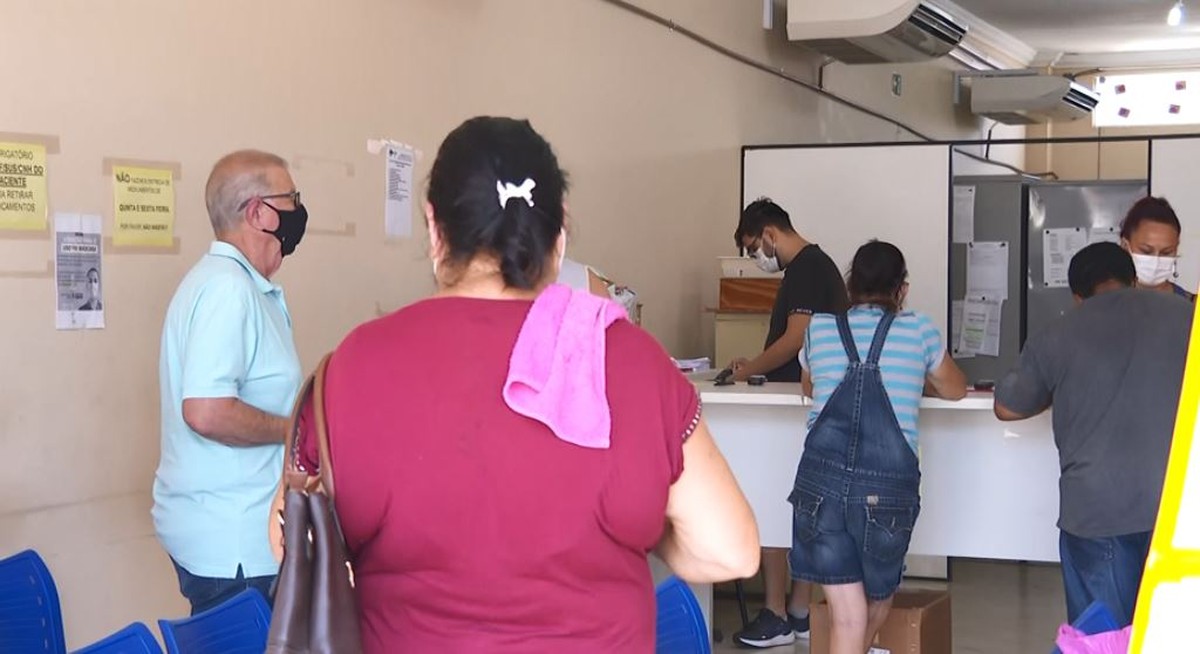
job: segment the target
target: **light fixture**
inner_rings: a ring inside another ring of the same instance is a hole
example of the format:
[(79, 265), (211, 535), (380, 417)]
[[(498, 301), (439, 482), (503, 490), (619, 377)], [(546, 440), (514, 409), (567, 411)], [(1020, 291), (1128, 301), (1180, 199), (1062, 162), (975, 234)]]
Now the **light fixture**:
[(1167, 17), (1167, 24), (1170, 26), (1175, 27), (1180, 25), (1184, 16), (1184, 10), (1182, 0), (1178, 0), (1169, 11)]

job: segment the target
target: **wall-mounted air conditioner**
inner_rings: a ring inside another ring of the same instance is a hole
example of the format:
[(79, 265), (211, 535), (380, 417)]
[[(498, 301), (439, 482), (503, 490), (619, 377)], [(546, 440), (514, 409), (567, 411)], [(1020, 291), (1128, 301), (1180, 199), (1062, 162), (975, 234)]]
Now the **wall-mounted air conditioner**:
[(1040, 74), (1033, 71), (998, 71), (960, 75), (957, 82), (961, 91), (964, 86), (969, 90), (971, 112), (1006, 124), (1025, 125), (1055, 121), (1071, 121), (1090, 116), (1100, 101), (1099, 94), (1083, 85), (1064, 77)]
[(789, 39), (848, 64), (924, 61), (946, 55), (963, 40), (968, 28), (946, 12), (931, 4), (917, 0), (788, 0), (788, 35)]

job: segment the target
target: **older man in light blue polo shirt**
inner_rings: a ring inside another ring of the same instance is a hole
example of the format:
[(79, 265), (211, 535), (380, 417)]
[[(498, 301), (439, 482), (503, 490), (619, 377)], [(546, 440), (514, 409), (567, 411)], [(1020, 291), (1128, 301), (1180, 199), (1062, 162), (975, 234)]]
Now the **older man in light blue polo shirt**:
[(162, 336), (160, 363), (161, 419), (161, 457), (155, 480), (153, 516), (158, 537), (175, 564), (182, 594), (191, 602), (193, 616), (215, 606), (249, 587), (268, 595), (279, 566), (271, 553), (266, 530), (269, 508), (282, 470), (282, 443), (289, 425), (287, 417), (303, 377), (293, 340), (292, 323), (281, 288), (269, 281), (302, 238), (308, 217), (283, 159), (259, 151), (239, 151), (222, 158), (214, 167), (206, 187), (206, 204), (216, 238), (209, 250), (181, 282), (168, 308)]

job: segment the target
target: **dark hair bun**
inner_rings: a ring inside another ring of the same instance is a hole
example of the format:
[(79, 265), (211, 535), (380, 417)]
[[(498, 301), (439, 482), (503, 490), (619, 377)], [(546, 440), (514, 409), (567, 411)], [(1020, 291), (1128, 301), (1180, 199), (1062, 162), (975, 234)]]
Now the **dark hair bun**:
[(548, 142), (535, 131), (528, 121), (497, 117), (477, 117), (466, 121), (447, 136), (440, 147), (430, 175), (428, 197), (451, 264), (461, 266), (481, 255), (493, 256), (498, 261), (506, 286), (531, 290), (542, 281), (564, 223), (563, 201), (567, 188), (566, 176)]

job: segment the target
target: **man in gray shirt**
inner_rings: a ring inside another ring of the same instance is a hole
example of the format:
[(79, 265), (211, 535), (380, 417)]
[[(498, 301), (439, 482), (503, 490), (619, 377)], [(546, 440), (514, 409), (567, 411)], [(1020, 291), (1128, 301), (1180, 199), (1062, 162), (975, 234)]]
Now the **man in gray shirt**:
[(996, 386), (995, 413), (1002, 420), (1021, 420), (1041, 413), (1053, 405), (1053, 430), (1060, 458), (1060, 552), (1069, 618), (1072, 623), (1094, 601), (1101, 600), (1124, 626), (1130, 624), (1159, 504), (1181, 388), (1192, 316), (1192, 304), (1173, 295), (1134, 289), (1136, 275), (1131, 256), (1115, 243), (1098, 243), (1082, 249), (1070, 262), (1069, 281), (1077, 306), (1027, 342), (1016, 367)]

